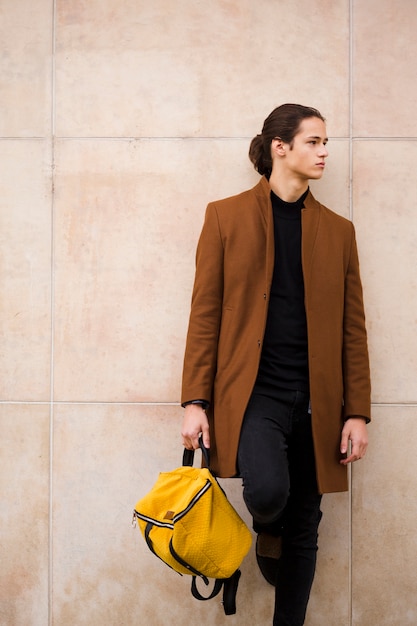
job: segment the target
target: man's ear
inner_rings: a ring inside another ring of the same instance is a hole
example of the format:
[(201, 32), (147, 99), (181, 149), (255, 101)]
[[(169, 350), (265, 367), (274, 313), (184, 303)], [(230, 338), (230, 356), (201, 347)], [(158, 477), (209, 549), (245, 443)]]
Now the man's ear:
[(271, 148), (273, 152), (279, 156), (284, 156), (286, 152), (286, 145), (282, 140), (281, 138), (277, 137), (272, 140), (271, 144)]

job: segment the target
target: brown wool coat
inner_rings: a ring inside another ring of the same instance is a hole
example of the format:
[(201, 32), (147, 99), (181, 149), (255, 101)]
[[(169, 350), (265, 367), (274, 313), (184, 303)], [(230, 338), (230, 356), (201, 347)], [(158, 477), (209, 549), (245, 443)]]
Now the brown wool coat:
[[(273, 215), (268, 181), (264, 176), (253, 189), (208, 205), (196, 257), (196, 271), (183, 371), (182, 401), (205, 399), (211, 402), (209, 411), (212, 471), (221, 477), (231, 477), (237, 474), (236, 459), (241, 426), (247, 404), (257, 376), (266, 321), (274, 261)], [(308, 336), (311, 408), (318, 486), (321, 493), (347, 490), (347, 469), (340, 464), (340, 435), (344, 420), (355, 415), (370, 419), (370, 381), (367, 342), (359, 267), (353, 223), (322, 206), (309, 192), (302, 213), (302, 256)]]

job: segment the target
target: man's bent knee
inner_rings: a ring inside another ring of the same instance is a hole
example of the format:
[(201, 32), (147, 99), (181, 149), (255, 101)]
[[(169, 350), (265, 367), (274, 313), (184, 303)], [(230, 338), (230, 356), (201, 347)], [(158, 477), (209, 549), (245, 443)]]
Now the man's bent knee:
[(269, 485), (266, 489), (250, 493), (245, 489), (243, 495), (246, 505), (253, 518), (256, 523), (265, 525), (273, 523), (280, 519), (288, 500), (288, 492), (285, 490), (272, 490)]

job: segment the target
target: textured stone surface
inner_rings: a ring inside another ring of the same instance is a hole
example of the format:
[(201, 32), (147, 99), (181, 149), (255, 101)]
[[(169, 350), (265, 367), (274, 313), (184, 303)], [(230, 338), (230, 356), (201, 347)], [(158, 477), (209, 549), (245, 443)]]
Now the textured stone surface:
[[(402, 626), (416, 623), (415, 463), (412, 448), (416, 427), (416, 206), (415, 163), (417, 158), (414, 65), (416, 15), (415, 2), (322, 0), (289, 2), (216, 0), (212, 2), (108, 0), (5, 0), (1, 3), (0, 228), (0, 390), (1, 530), (0, 623), (5, 625), (114, 626), (182, 626), (199, 621), (215, 625), (263, 626), (272, 622), (273, 592), (257, 569), (253, 548), (243, 563), (237, 615), (225, 618), (219, 602), (199, 603), (189, 594), (190, 581), (171, 572), (151, 554), (130, 521), (134, 504), (152, 485), (159, 472), (181, 464), (180, 378), (194, 267), (194, 253), (207, 202), (248, 188), (259, 180), (247, 157), (250, 139), (261, 130), (263, 119), (277, 104), (293, 101), (318, 107), (328, 120), (329, 157), (324, 180), (311, 184), (317, 199), (355, 222), (361, 262), (372, 365), (374, 415), (368, 456), (353, 468), (350, 493), (324, 496), (318, 564), (305, 626)], [(238, 479), (224, 481), (229, 496), (249, 525)]]

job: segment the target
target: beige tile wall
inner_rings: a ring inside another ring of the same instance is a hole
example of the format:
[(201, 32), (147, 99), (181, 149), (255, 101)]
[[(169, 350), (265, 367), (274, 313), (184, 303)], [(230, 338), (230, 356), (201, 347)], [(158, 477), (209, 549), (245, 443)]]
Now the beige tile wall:
[[(188, 583), (157, 562), (130, 524), (133, 505), (150, 487), (159, 472), (180, 463), (180, 374), (193, 274), (194, 250), (207, 201), (251, 187), (258, 179), (246, 156), (250, 138), (260, 130), (263, 119), (278, 103), (294, 101), (317, 106), (328, 119), (330, 157), (325, 179), (313, 185), (315, 194), (326, 204), (355, 221), (359, 243), (372, 359), (374, 416), (369, 457), (353, 468), (351, 493), (325, 496), (318, 566), (306, 626), (400, 626), (417, 624), (416, 589), (417, 544), (415, 536), (417, 469), (413, 447), (416, 418), (416, 230), (417, 91), (414, 78), (417, 14), (414, 0), (298, 0), (294, 2), (214, 0), (210, 3), (158, 0), (142, 3), (131, 0), (3, 0), (1, 7), (0, 221), (1, 315), (0, 384), (1, 524), (0, 624), (6, 626), (185, 625), (197, 620), (216, 625), (262, 626), (271, 622), (273, 591), (261, 579), (252, 550), (243, 565), (237, 616), (225, 617), (218, 602), (198, 603), (189, 595)], [(237, 479), (224, 482), (233, 502), (248, 522)]]

